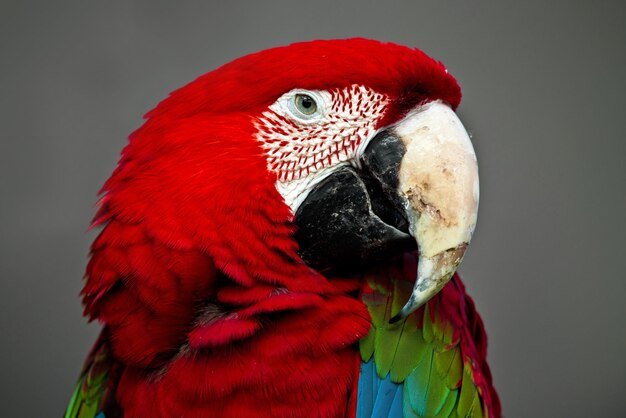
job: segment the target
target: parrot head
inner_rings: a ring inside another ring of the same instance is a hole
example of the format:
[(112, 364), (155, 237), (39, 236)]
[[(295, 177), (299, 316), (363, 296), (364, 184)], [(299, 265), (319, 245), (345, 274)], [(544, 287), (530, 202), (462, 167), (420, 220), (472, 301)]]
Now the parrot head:
[(459, 86), (443, 65), (414, 48), (362, 39), (302, 42), (260, 52), (234, 60), (174, 92), (146, 116), (146, 123), (133, 134), (117, 169), (106, 184), (96, 224), (105, 223), (114, 217), (130, 225), (143, 225), (151, 237), (181, 251), (201, 250), (211, 255), (214, 265), (240, 286), (262, 282), (294, 289), (323, 289), (329, 284), (323, 273), (363, 265), (414, 250), (420, 254), (412, 296), (392, 321), (407, 316), (440, 290), (455, 272), (471, 239), (477, 217), (478, 195), (478, 170), (471, 142), (455, 112), (461, 97)]

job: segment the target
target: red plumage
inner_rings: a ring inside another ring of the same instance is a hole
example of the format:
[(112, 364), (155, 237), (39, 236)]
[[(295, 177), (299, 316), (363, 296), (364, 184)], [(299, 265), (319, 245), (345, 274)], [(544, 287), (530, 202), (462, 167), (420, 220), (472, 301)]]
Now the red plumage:
[[(119, 381), (111, 381), (120, 408), (130, 417), (159, 416), (343, 416), (353, 413), (358, 355), (355, 345), (369, 330), (370, 318), (365, 305), (350, 295), (362, 285), (359, 277), (329, 278), (305, 265), (297, 254), (292, 213), (275, 188), (276, 176), (268, 171), (264, 153), (254, 138), (254, 119), (281, 94), (294, 88), (325, 89), (361, 83), (387, 96), (391, 100), (380, 126), (394, 122), (420, 101), (440, 99), (456, 107), (460, 100), (460, 89), (442, 65), (415, 49), (360, 39), (337, 41), (317, 41), (268, 50), (235, 60), (177, 90), (146, 115), (146, 123), (132, 134), (117, 169), (102, 189), (103, 196), (93, 225), (104, 227), (93, 245), (83, 293), (86, 314), (100, 321), (118, 367)], [(462, 331), (478, 336), (483, 328), (479, 320), (471, 319), (474, 328)], [(484, 346), (476, 346), (476, 358), (484, 358)]]

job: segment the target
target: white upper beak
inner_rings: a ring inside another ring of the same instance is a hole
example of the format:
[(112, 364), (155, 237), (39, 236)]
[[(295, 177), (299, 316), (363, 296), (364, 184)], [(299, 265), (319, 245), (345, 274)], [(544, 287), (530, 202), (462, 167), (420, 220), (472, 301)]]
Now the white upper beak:
[(451, 108), (444, 103), (436, 101), (424, 105), (412, 112), (394, 127), (395, 132), (407, 148), (399, 170), (399, 193), (403, 200), (410, 225), (409, 233), (417, 240), (419, 251), (417, 279), (410, 299), (392, 321), (396, 321), (407, 316), (427, 301), (443, 287), (455, 272), (471, 239), (476, 223), (479, 198), (478, 170), (475, 152), (469, 137), (460, 120)]

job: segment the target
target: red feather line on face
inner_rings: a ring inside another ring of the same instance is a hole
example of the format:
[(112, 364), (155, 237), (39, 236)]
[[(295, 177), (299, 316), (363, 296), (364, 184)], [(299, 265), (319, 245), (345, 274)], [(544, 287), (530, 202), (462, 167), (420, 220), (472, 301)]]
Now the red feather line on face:
[(272, 106), (261, 116), (256, 124), (258, 130), (257, 137), (267, 152), (269, 170), (276, 174), (280, 181), (296, 180), (337, 163), (347, 161), (354, 158), (356, 149), (374, 130), (382, 116), (389, 101), (386, 97), (366, 87), (353, 85), (342, 89), (335, 89), (330, 92), (329, 114), (313, 124), (298, 124), (293, 120), (281, 115), (281, 108)]
[[(345, 414), (348, 394), (355, 378), (355, 343), (366, 334), (371, 324), (365, 305), (346, 294), (359, 286), (359, 278), (330, 280), (302, 263), (297, 254), (292, 214), (275, 187), (278, 174), (268, 171), (265, 152), (255, 137), (255, 122), (280, 95), (296, 88), (339, 92), (353, 85), (365, 87), (389, 99), (385, 114), (374, 129), (398, 119), (413, 105), (423, 100), (440, 99), (457, 107), (461, 91), (442, 65), (418, 51), (396, 45), (356, 39), (340, 41), (317, 41), (268, 50), (235, 60), (178, 90), (147, 114), (147, 122), (131, 136), (117, 169), (103, 187), (100, 209), (93, 223), (105, 227), (93, 245), (83, 293), (86, 314), (105, 324), (112, 353), (121, 370), (115, 398), (128, 416), (270, 416), (293, 415), (305, 405), (317, 405), (306, 412), (316, 416), (337, 416)], [(329, 149), (332, 154), (354, 149), (358, 138)], [(219, 309), (206, 311), (212, 303)], [(341, 108), (350, 109), (347, 100)]]

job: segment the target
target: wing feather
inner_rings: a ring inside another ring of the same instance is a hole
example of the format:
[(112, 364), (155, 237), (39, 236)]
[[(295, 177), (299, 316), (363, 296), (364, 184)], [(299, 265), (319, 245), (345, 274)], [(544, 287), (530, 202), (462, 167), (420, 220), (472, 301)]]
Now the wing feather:
[(500, 407), (497, 395), (491, 384), (491, 377), (485, 359), (485, 348), (486, 343), (481, 321), (458, 276), (454, 276), (450, 283), (426, 305), (399, 323), (389, 324), (389, 319), (399, 310), (410, 295), (414, 278), (407, 273), (416, 271), (416, 257), (411, 255), (399, 260), (395, 265), (377, 269), (366, 274), (367, 285), (362, 294), (362, 300), (368, 307), (372, 320), (372, 327), (369, 334), (360, 343), (362, 362), (357, 405), (358, 417), (374, 416), (379, 417), (500, 417)]
[(109, 380), (111, 376), (111, 370), (113, 366), (113, 362), (103, 330), (87, 358), (64, 416), (66, 418), (104, 418), (103, 410), (107, 402), (111, 401)]

